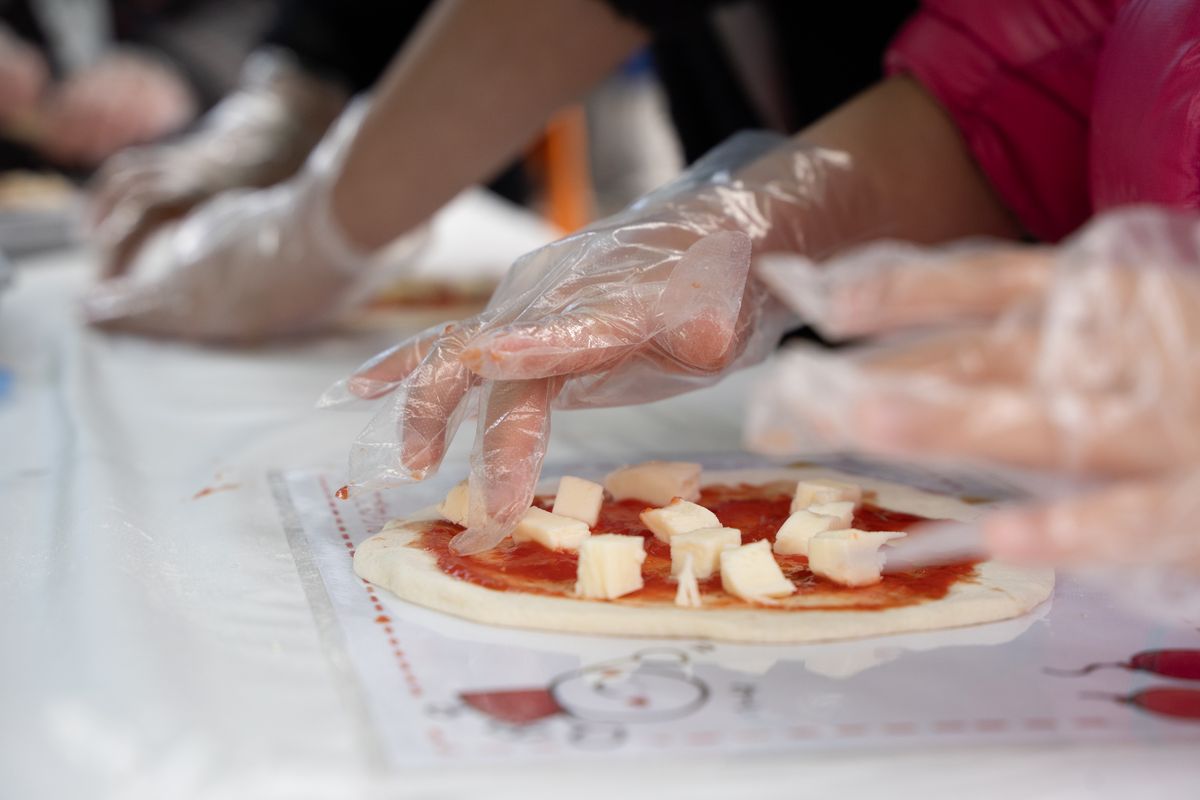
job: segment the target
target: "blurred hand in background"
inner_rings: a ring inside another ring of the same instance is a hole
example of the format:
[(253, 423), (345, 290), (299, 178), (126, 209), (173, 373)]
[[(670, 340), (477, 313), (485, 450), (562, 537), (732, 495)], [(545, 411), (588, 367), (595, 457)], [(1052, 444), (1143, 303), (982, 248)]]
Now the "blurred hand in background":
[(19, 126), (24, 124), (37, 105), (49, 82), (49, 68), (44, 57), (36, 47), (23, 41), (10, 31), (8, 27), (0, 23), (0, 126)]
[(229, 189), (266, 187), (290, 177), (299, 169), (348, 100), (346, 91), (334, 83), (309, 74), (281, 51), (264, 50), (253, 55), (245, 67), (239, 88), (205, 115), (195, 130), (171, 142), (129, 149), (106, 162), (92, 184), (92, 225), (104, 256), (102, 277), (110, 277), (124, 273), (146, 238), (168, 221), (182, 216), (203, 202)]
[(1012, 468), (1071, 479), (1076, 489), (987, 514), (980, 522), (987, 545), (997, 557), (1064, 566), (1151, 566), (1200, 575), (1200, 429), (1200, 215), (1151, 207), (1138, 207), (1104, 214), (1058, 248), (979, 244), (933, 250), (895, 243), (875, 245), (818, 265), (790, 259), (765, 263), (759, 271), (779, 296), (830, 337), (874, 336), (871, 345), (834, 354), (798, 350), (784, 354), (756, 397), (747, 430), (750, 447), (772, 453), (808, 452), (821, 447), (846, 448), (903, 459)]
[(64, 165), (92, 168), (123, 148), (160, 138), (180, 129), (192, 119), (198, 108), (190, 87), (180, 74), (167, 62), (131, 49), (119, 49), (107, 55), (93, 66), (76, 73), (50, 88), (40, 108), (38, 147), (53, 160)]

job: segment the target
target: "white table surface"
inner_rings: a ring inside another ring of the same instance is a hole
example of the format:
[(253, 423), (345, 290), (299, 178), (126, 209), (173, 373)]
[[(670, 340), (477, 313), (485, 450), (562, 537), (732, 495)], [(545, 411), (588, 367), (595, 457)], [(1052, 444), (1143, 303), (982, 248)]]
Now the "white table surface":
[[(225, 350), (99, 334), (79, 325), (72, 302), (89, 282), (89, 255), (70, 251), (20, 261), (15, 287), (0, 299), (0, 366), (13, 372), (13, 385), (0, 402), (0, 648), (0, 795), (6, 797), (237, 798), (386, 796), (391, 797), (857, 797), (880, 792), (936, 798), (1200, 797), (1200, 755), (1193, 745), (1021, 747), (763, 756), (652, 763), (622, 761), (614, 770), (568, 763), (549, 768), (488, 768), (376, 774), (368, 767), (319, 638), (265, 477), (269, 469), (339, 464), (369, 412), (316, 412), (312, 401), (333, 380), (405, 332), (369, 331), (251, 350)], [(560, 414), (555, 421), (551, 457), (633, 460), (655, 451), (729, 451), (738, 448), (742, 398), (754, 376), (731, 379), (715, 389), (642, 408)], [(507, 229), (505, 247), (518, 247), (545, 234), (534, 227), (512, 235), (523, 223), (482, 202), (441, 224), (453, 246), (486, 253), (495, 241), (478, 231)], [(458, 437), (445, 468), (463, 471), (469, 437)], [(195, 499), (207, 487), (234, 487)]]

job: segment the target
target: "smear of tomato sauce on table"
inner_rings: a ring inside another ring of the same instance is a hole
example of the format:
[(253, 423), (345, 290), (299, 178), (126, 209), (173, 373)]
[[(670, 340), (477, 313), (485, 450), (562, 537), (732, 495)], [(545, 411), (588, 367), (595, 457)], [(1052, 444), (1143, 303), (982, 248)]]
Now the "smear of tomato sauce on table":
[[(576, 553), (550, 550), (534, 542), (515, 543), (509, 538), (490, 551), (470, 556), (458, 555), (449, 549), (449, 542), (463, 528), (447, 521), (429, 522), (422, 535), (421, 546), (436, 557), (439, 568), (448, 574), (490, 589), (569, 597), (573, 596), (577, 564)], [(885, 576), (880, 583), (867, 587), (845, 587), (815, 575), (808, 569), (806, 556), (775, 556), (785, 575), (797, 586), (797, 592), (778, 606), (760, 606), (782, 610), (870, 610), (903, 606), (944, 597), (955, 582), (973, 580), (975, 562), (935, 566)], [(714, 512), (723, 526), (741, 530), (743, 545), (773, 537), (790, 513), (790, 484), (740, 485), (715, 485), (703, 488), (698, 503)], [(605, 501), (593, 532), (643, 536), (647, 554), (642, 571), (645, 588), (611, 602), (629, 605), (672, 603), (678, 586), (670, 577), (670, 545), (659, 540), (641, 523), (639, 516), (648, 504), (638, 500)], [(903, 531), (927, 518), (874, 506), (869, 495), (855, 510), (853, 527), (869, 531)], [(748, 606), (746, 602), (723, 591), (718, 573), (700, 583), (705, 608)], [(549, 510), (554, 497), (538, 496), (534, 504)]]

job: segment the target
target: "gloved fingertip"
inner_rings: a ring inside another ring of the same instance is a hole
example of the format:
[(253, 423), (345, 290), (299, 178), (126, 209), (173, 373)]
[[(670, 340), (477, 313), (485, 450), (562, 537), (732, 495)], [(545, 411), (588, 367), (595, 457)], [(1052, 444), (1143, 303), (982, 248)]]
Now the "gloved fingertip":
[(1037, 514), (1023, 509), (1007, 509), (994, 512), (986, 517), (983, 522), (984, 539), (989, 552), (996, 558), (1018, 562), (1031, 562), (1045, 560), (1050, 557), (1053, 551), (1053, 546), (1046, 536)]
[(401, 437), (400, 463), (403, 470), (414, 481), (421, 481), (428, 477), (441, 461), (445, 451), (443, 441), (426, 439), (415, 444), (403, 433)]
[(472, 555), (492, 549), (507, 537), (515, 527), (515, 523), (511, 524), (506, 524), (496, 520), (489, 519), (478, 525), (473, 525), (455, 536), (450, 542), (450, 548), (455, 552), (461, 555)]
[(323, 409), (340, 407), (356, 403), (365, 400), (375, 399), (386, 394), (395, 388), (396, 384), (386, 384), (382, 382), (371, 381), (354, 376), (348, 379), (341, 380), (330, 386), (321, 394), (316, 403), (316, 408)]
[(126, 290), (102, 284), (95, 287), (79, 301), (79, 306), (88, 324), (101, 324), (123, 318), (127, 314), (126, 310), (129, 294)]
[(689, 366), (703, 370), (720, 370), (727, 366), (733, 354), (734, 328), (735, 320), (718, 313), (702, 313), (662, 336), (662, 342), (673, 356)]
[(889, 396), (886, 401), (872, 397), (865, 397), (858, 401), (853, 409), (854, 423), (851, 427), (857, 430), (863, 442), (878, 448), (890, 448), (903, 447), (912, 441), (912, 422), (911, 415), (916, 412), (907, 406), (902, 399)]
[(349, 393), (356, 399), (375, 399), (394, 391), (399, 385), (400, 381), (378, 379), (362, 375), (355, 375), (347, 380), (345, 386)]

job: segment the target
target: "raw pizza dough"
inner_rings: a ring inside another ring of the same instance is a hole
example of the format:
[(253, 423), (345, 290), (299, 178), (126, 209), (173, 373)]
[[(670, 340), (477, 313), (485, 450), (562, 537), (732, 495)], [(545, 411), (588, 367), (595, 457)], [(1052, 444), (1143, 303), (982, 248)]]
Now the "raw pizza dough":
[[(422, 522), (441, 518), (431, 508), (406, 520), (395, 520), (356, 549), (353, 568), (360, 577), (385, 588), (406, 601), (482, 623), (574, 633), (693, 638), (756, 643), (797, 643), (846, 639), (970, 625), (1015, 617), (1028, 612), (1051, 595), (1055, 579), (1051, 569), (1018, 567), (991, 561), (978, 564), (972, 581), (957, 581), (944, 598), (881, 610), (837, 610), (787, 611), (750, 607), (692, 609), (657, 603), (647, 605), (621, 600), (607, 602), (494, 590), (443, 574), (432, 555), (414, 544), (419, 540)], [(703, 472), (703, 484), (760, 484), (823, 477), (849, 481), (877, 494), (873, 502), (882, 507), (936, 519), (971, 520), (981, 509), (957, 499), (860, 476), (810, 468)], [(788, 597), (789, 605), (829, 605), (829, 600), (816, 593)]]

